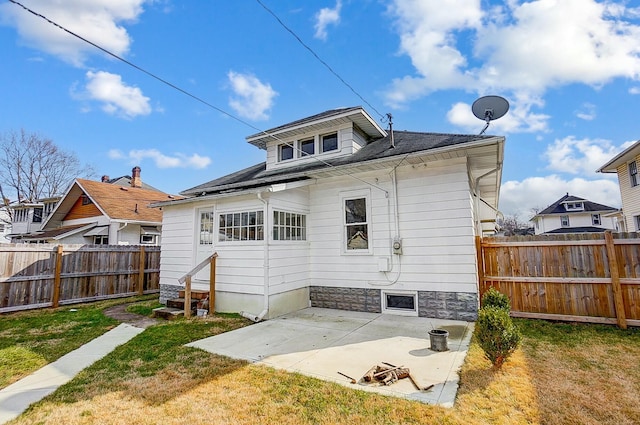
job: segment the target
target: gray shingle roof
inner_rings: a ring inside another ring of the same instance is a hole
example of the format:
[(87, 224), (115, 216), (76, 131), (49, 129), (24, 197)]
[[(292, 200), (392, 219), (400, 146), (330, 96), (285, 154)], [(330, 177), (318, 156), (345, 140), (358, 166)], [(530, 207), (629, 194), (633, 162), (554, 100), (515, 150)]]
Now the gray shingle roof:
[(340, 166), (390, 158), (442, 148), (456, 146), (492, 138), (496, 136), (484, 135), (463, 135), (398, 131), (394, 131), (395, 148), (391, 148), (391, 135), (371, 142), (352, 155), (330, 159), (322, 162), (316, 161), (266, 171), (266, 163), (261, 163), (199, 185), (181, 192), (182, 195), (188, 196), (217, 193), (227, 190), (247, 189), (267, 184), (282, 183), (310, 178), (306, 174), (310, 172), (326, 169), (331, 166)]
[[(583, 198), (578, 197), (567, 194), (561, 198), (537, 214), (538, 216), (542, 215), (561, 214), (580, 212), (615, 211), (618, 209), (612, 207), (589, 201)], [(563, 205), (564, 202), (583, 202), (584, 210), (578, 211), (567, 211)]]

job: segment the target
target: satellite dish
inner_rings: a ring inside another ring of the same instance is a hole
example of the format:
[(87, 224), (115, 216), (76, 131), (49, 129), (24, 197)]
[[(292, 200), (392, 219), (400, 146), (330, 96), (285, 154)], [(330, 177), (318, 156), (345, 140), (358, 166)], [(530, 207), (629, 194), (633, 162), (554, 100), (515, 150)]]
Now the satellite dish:
[(481, 136), (485, 132), (489, 125), (490, 121), (498, 119), (505, 115), (509, 109), (509, 104), (507, 100), (502, 97), (493, 95), (485, 96), (478, 99), (472, 104), (472, 113), (478, 118), (485, 121), (486, 125), (480, 133)]

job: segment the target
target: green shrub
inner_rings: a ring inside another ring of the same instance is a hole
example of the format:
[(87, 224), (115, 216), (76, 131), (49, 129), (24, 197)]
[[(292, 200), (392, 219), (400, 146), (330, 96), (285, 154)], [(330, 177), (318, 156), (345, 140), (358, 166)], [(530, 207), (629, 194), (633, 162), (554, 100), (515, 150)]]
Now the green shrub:
[(491, 306), (503, 309), (509, 312), (511, 307), (509, 298), (504, 294), (498, 291), (495, 288), (491, 287), (484, 294), (481, 301), (482, 307), (491, 307)]
[(483, 350), (487, 359), (491, 362), (495, 369), (500, 369), (509, 356), (516, 350), (522, 338), (518, 329), (509, 316), (508, 311), (503, 308), (492, 306), (487, 306), (480, 309), (475, 327), (475, 331), (476, 337), (480, 346)]

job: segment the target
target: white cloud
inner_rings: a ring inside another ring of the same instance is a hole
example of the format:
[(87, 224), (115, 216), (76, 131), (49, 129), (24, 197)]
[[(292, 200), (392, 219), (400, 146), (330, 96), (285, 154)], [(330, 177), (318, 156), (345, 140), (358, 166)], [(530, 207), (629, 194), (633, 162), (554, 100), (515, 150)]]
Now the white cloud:
[(229, 105), (242, 117), (254, 120), (265, 120), (269, 118), (267, 112), (273, 105), (273, 100), (279, 94), (268, 84), (263, 83), (256, 77), (249, 74), (241, 74), (233, 71), (229, 71), (228, 78), (235, 96), (230, 98)]
[(533, 209), (542, 210), (563, 196), (567, 193), (619, 209), (621, 205), (619, 188), (617, 181), (609, 179), (599, 179), (589, 180), (581, 178), (574, 178), (568, 181), (557, 175), (548, 175), (550, 176), (531, 177), (521, 181), (508, 181), (503, 183), (501, 187), (500, 210), (506, 215), (517, 215), (523, 222), (534, 216)]
[[(486, 93), (504, 93), (514, 100), (510, 114), (520, 113), (509, 126), (518, 131), (530, 131), (536, 127), (546, 128), (546, 116), (533, 112), (532, 107), (542, 107), (525, 99), (541, 99), (548, 88), (577, 83), (599, 87), (616, 78), (640, 79), (640, 26), (631, 22), (638, 14), (638, 10), (626, 7), (623, 3), (599, 2), (592, 0), (536, 0), (524, 2), (507, 0), (501, 5), (486, 11), (482, 10), (480, 0), (449, 0), (445, 1), (395, 0), (389, 8), (400, 36), (400, 52), (411, 59), (416, 74), (394, 78), (386, 94), (386, 102), (394, 108), (435, 91), (454, 88)], [(465, 56), (459, 45), (472, 45), (473, 56)], [(594, 109), (580, 111), (582, 120), (594, 117)], [(640, 92), (636, 87), (631, 92)]]
[(316, 31), (314, 37), (323, 40), (327, 40), (327, 27), (330, 25), (337, 25), (340, 21), (340, 13), (342, 5), (341, 0), (337, 0), (335, 8), (322, 8), (316, 15), (316, 23), (314, 27)]
[[(118, 55), (123, 55), (128, 52), (131, 42), (131, 38), (122, 24), (134, 22), (143, 11), (142, 7), (146, 0), (85, 0), (49, 1), (25, 2), (27, 6), (67, 29), (93, 42)], [(23, 43), (58, 57), (77, 66), (82, 66), (88, 54), (101, 53), (97, 49), (38, 17), (9, 2), (4, 2), (0, 7), (0, 17), (3, 23), (14, 26), (17, 30)]]
[[(518, 99), (510, 105), (509, 112), (501, 118), (496, 120), (491, 121), (490, 125), (486, 132), (491, 135), (497, 132), (508, 134), (511, 133), (521, 133), (546, 132), (548, 128), (549, 115), (533, 112), (531, 108), (543, 106), (543, 102), (539, 99), (529, 99)], [(462, 102), (453, 105), (447, 114), (447, 118), (449, 122), (460, 127), (464, 128), (469, 132), (474, 133), (482, 129), (484, 122), (475, 117), (472, 112), (472, 105)]]
[(634, 94), (635, 95), (640, 94), (640, 87), (636, 86), (633, 87), (629, 89), (629, 91), (630, 94)]
[(175, 153), (171, 156), (162, 153), (156, 149), (142, 149), (132, 150), (125, 154), (118, 149), (113, 149), (108, 152), (109, 158), (118, 160), (125, 159), (129, 162), (135, 164), (140, 164), (144, 158), (152, 159), (157, 167), (162, 169), (167, 168), (187, 168), (202, 169), (207, 167), (212, 162), (209, 157), (193, 154), (190, 156), (180, 153)]
[(594, 104), (588, 103), (584, 103), (581, 105), (581, 109), (575, 111), (575, 115), (579, 118), (587, 121), (591, 121), (595, 119), (596, 117), (596, 107)]
[(548, 162), (548, 169), (569, 174), (596, 175), (596, 170), (610, 160), (625, 148), (613, 145), (611, 141), (600, 139), (577, 139), (571, 135), (562, 139), (556, 139), (554, 143), (548, 146), (543, 156)]
[(82, 97), (101, 102), (103, 111), (108, 113), (126, 118), (132, 118), (139, 115), (147, 115), (151, 113), (151, 108), (149, 104), (149, 98), (143, 95), (141, 90), (136, 87), (128, 86), (122, 82), (121, 76), (102, 71), (94, 72), (88, 71), (86, 75), (88, 81), (85, 87), (85, 92)]

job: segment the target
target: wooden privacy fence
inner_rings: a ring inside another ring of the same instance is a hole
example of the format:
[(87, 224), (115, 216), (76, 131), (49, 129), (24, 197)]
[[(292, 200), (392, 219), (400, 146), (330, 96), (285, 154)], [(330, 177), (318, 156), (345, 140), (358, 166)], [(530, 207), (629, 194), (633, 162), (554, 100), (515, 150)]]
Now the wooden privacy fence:
[(519, 317), (615, 324), (623, 328), (628, 325), (640, 326), (640, 233), (612, 233), (608, 231), (603, 234), (572, 234), (568, 235), (477, 238), (480, 296), (492, 286), (509, 297), (512, 305), (512, 316)]
[(0, 313), (68, 304), (149, 293), (159, 292), (159, 277), (160, 247), (154, 246), (45, 245), (14, 244), (0, 245)]

